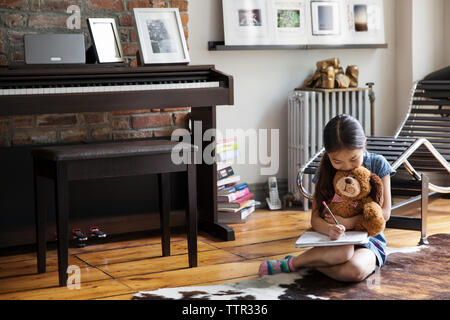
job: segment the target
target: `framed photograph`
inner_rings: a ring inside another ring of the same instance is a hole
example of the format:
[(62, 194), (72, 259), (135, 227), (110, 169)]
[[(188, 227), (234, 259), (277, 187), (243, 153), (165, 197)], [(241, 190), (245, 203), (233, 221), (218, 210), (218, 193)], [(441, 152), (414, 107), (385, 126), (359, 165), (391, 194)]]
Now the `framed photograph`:
[(188, 64), (190, 60), (183, 29), (178, 8), (134, 8), (134, 12), (140, 48), (141, 62), (146, 65), (159, 64)]
[(252, 45), (271, 44), (271, 40), (269, 34), (269, 28), (270, 26), (268, 12), (268, 0), (248, 0), (244, 1), (240, 0), (222, 0), (224, 24), (225, 44), (228, 45)]
[(380, 44), (385, 43), (384, 21), (383, 12), (383, 0), (347, 0), (347, 17), (348, 39), (348, 43), (365, 43)]
[(272, 22), (273, 26), (271, 36), (273, 44), (279, 44), (296, 45), (307, 44), (306, 29), (307, 24), (306, 21), (306, 17), (305, 2), (302, 0), (277, 0), (271, 3), (273, 4), (270, 9), (272, 14)]
[(259, 7), (258, 9), (240, 9), (238, 10), (239, 22), (239, 27), (247, 28), (248, 27), (259, 27), (263, 25), (262, 18), (262, 11)]
[(357, 32), (367, 32), (368, 30), (368, 22), (367, 9), (367, 5), (363, 4), (355, 4), (354, 6), (353, 4), (354, 25), (354, 30)]
[(277, 16), (277, 28), (280, 30), (296, 30), (301, 28), (301, 13), (299, 8), (289, 9), (280, 9), (282, 8), (276, 10)]
[(311, 1), (311, 10), (312, 30), (312, 34), (316, 36), (325, 35), (340, 35), (340, 6), (338, 2), (334, 1)]
[(98, 63), (108, 63), (123, 62), (125, 61), (120, 40), (115, 21), (113, 18), (88, 18), (88, 25), (91, 37), (93, 46)]

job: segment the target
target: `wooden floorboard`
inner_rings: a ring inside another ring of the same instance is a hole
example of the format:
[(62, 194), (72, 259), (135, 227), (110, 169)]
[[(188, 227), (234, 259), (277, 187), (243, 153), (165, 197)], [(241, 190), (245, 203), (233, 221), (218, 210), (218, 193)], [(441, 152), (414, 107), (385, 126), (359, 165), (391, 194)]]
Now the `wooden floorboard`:
[[(25, 253), (0, 257), (0, 299), (5, 300), (28, 299), (73, 299), (128, 300), (140, 290), (152, 290), (164, 287), (168, 287), (215, 284), (241, 281), (257, 277), (258, 266), (262, 260), (283, 258), (287, 254), (298, 254), (306, 249), (295, 249), (294, 244), (297, 237), (309, 227), (310, 213), (295, 209), (283, 211), (256, 210), (245, 224), (232, 225), (235, 231), (236, 240), (227, 242), (222, 241), (200, 231), (198, 242), (198, 256), (199, 266), (195, 268), (188, 268), (187, 246), (185, 234), (173, 233), (171, 244), (171, 256), (162, 258), (160, 237), (156, 235), (136, 239), (88, 245), (84, 248), (70, 248), (69, 265), (80, 266), (81, 276), (80, 289), (58, 288), (57, 263), (56, 250), (49, 250), (47, 254), (47, 273), (37, 274), (35, 253)], [(427, 234), (450, 233), (450, 199), (439, 198), (430, 202)], [(420, 238), (420, 232), (387, 228), (385, 232), (389, 247), (416, 246)], [(412, 210), (408, 215), (417, 215), (418, 210)]]

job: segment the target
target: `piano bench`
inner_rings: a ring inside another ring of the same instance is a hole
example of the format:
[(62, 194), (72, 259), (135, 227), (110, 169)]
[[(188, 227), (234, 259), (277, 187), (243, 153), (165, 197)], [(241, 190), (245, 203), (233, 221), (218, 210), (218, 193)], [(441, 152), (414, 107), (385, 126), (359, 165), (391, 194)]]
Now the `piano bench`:
[[(47, 210), (50, 206), (47, 199), (54, 197), (56, 216), (59, 284), (64, 287), (67, 282), (69, 222), (69, 196), (68, 181), (152, 174), (158, 174), (160, 215), (162, 234), (162, 256), (170, 256), (170, 173), (183, 171), (187, 172), (187, 181), (188, 199), (186, 215), (189, 267), (197, 267), (197, 199), (196, 168), (192, 158), (197, 147), (189, 144), (163, 140), (147, 140), (145, 141), (117, 142), (79, 145), (53, 146), (34, 149), (32, 153), (34, 165), (34, 182), (38, 272), (43, 274), (46, 270), (46, 232)], [(191, 155), (191, 164), (175, 164), (171, 157), (172, 152), (182, 155)], [(54, 184), (53, 190), (44, 190), (43, 178), (51, 179)]]

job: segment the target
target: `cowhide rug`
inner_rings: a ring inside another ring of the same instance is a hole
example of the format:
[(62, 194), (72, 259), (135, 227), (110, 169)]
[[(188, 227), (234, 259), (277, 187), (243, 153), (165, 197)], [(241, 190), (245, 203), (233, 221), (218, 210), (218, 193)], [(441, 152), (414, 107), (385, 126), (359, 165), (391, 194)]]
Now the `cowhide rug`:
[(296, 273), (280, 274), (228, 284), (205, 286), (169, 288), (140, 292), (134, 296), (133, 300), (185, 299), (194, 300), (265, 300), (356, 299), (450, 299), (450, 234), (436, 234), (428, 238), (430, 245), (404, 248), (388, 248), (388, 257), (385, 265), (363, 281), (356, 283), (342, 283), (329, 278), (315, 270), (306, 268)]

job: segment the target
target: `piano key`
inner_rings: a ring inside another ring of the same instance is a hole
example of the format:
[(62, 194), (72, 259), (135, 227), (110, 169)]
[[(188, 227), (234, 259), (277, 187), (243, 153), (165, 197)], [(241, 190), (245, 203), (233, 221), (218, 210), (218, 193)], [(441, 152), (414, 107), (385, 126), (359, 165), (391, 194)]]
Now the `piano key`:
[(135, 91), (158, 90), (183, 89), (220, 87), (220, 83), (216, 81), (209, 82), (205, 81), (198, 81), (183, 83), (172, 83), (165, 81), (158, 84), (153, 83), (130, 85), (101, 85), (95, 86), (91, 85), (79, 86), (66, 86), (60, 85), (51, 87), (37, 88), (2, 89), (0, 95), (27, 95), (50, 94), (86, 93), (105, 92)]

